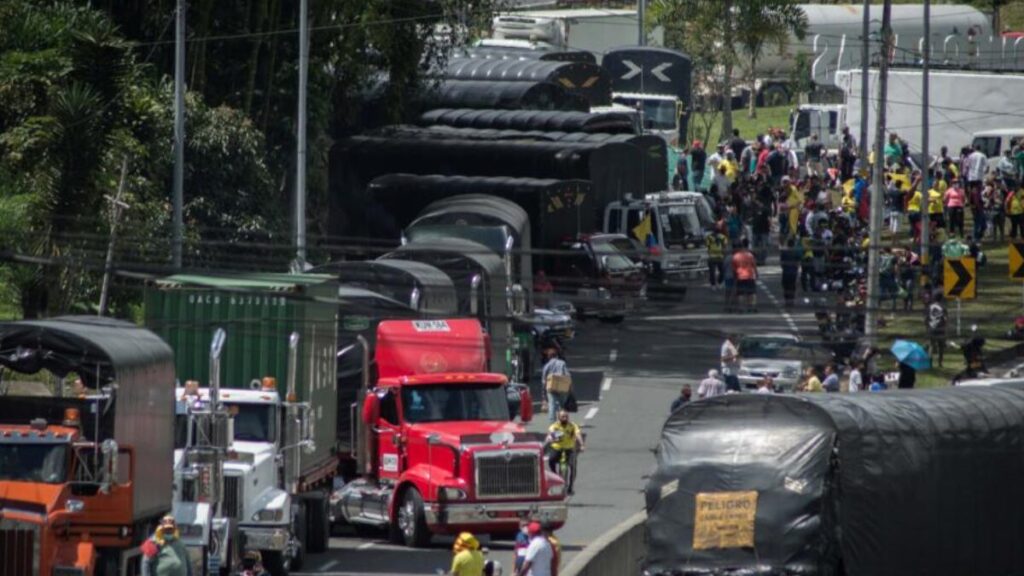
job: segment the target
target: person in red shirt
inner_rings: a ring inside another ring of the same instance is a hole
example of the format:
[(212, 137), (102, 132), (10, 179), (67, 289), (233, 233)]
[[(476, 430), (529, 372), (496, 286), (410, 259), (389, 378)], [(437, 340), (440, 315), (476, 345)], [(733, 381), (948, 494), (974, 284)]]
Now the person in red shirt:
[(736, 281), (737, 298), (740, 306), (745, 306), (745, 310), (749, 312), (756, 312), (756, 282), (758, 275), (756, 259), (749, 249), (749, 240), (745, 238), (741, 240), (739, 249), (732, 256), (732, 265)]

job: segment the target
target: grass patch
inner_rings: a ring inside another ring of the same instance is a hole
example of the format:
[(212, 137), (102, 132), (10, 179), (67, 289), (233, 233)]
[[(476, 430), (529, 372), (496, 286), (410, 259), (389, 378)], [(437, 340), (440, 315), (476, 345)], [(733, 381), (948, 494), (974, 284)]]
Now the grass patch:
[[(1009, 280), (1007, 243), (982, 243), (982, 249), (987, 257), (986, 265), (977, 267), (977, 299), (961, 301), (961, 333), (957, 335), (957, 306), (955, 300), (946, 300), (948, 317), (947, 328), (947, 344), (943, 367), (939, 368), (934, 358), (932, 370), (919, 372), (917, 382), (918, 387), (932, 387), (949, 385), (950, 380), (964, 369), (964, 358), (958, 345), (970, 337), (972, 325), (977, 325), (977, 334), (986, 339), (985, 354), (988, 358), (995, 352), (1015, 346), (1018, 342), (1006, 339), (1006, 332), (1012, 328), (1015, 317), (1024, 313), (1024, 287), (1021, 282)], [(924, 309), (918, 300), (911, 312), (898, 311), (892, 314), (890, 304), (883, 305), (882, 319), (887, 323), (880, 331), (882, 348), (888, 349), (894, 339), (908, 339), (927, 346), (928, 340)], [(903, 244), (907, 242), (905, 231), (902, 238)]]
[[(753, 140), (755, 135), (765, 133), (771, 128), (780, 128), (788, 133), (789, 115), (793, 108), (790, 104), (784, 106), (757, 108), (757, 118), (749, 118), (747, 108), (733, 110), (733, 127), (740, 130), (741, 136), (747, 140)], [(716, 143), (721, 131), (722, 119), (720, 114), (712, 124), (707, 141)], [(690, 125), (690, 131), (696, 138), (704, 140), (703, 124), (696, 118), (691, 118)]]

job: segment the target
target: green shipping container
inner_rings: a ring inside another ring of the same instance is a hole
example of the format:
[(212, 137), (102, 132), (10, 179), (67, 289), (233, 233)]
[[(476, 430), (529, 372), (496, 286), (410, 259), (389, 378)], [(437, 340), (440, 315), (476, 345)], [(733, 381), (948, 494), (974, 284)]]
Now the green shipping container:
[(335, 456), (337, 416), (336, 372), (338, 283), (332, 275), (253, 273), (220, 276), (175, 275), (153, 282), (147, 289), (145, 297), (145, 325), (168, 342), (174, 352), (177, 377), (180, 382), (194, 378), (204, 386), (209, 386), (209, 349), (214, 329), (223, 328), (227, 335), (221, 362), (221, 388), (249, 389), (253, 381), (268, 376), (276, 378), (282, 399), (287, 391), (289, 337), (294, 331), (300, 335), (296, 384), (297, 400), (311, 402), (315, 419), (315, 453), (302, 453), (302, 469), (308, 471), (319, 467)]

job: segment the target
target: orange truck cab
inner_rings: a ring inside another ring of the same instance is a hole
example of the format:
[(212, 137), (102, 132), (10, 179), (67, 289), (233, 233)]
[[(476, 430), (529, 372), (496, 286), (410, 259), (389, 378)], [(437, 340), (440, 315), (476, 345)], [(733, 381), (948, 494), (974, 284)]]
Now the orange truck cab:
[[(50, 320), (0, 323), (0, 365), (4, 371), (0, 395), (0, 576), (111, 576), (132, 573), (139, 561), (138, 546), (149, 536), (158, 518), (170, 510), (173, 404), (154, 401), (174, 388), (174, 375), (170, 349), (152, 333), (125, 322), (92, 317), (64, 317)], [(83, 381), (83, 388), (66, 393), (64, 383), (57, 380), (51, 395), (30, 394), (16, 374), (34, 374), (44, 369), (61, 380), (73, 373)]]
[[(560, 527), (566, 520), (565, 486), (561, 478), (547, 469), (543, 459), (543, 436), (526, 432), (523, 425), (511, 419), (506, 395), (507, 377), (487, 372), (487, 340), (478, 320), (452, 320), (386, 321), (379, 324), (375, 357), (378, 379), (373, 387), (362, 392), (362, 413), (359, 429), (359, 475), (332, 493), (332, 521), (389, 529), (393, 541), (411, 546), (425, 546), (433, 534), (454, 534), (464, 530), (501, 535), (515, 534), (521, 519), (536, 519)], [(532, 416), (532, 401), (527, 393), (521, 400), (518, 418), (527, 423)]]

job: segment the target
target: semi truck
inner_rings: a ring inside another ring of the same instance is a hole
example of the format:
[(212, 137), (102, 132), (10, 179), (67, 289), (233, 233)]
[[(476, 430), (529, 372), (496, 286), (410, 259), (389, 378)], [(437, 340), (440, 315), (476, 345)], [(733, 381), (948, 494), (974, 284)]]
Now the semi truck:
[[(543, 437), (528, 433), (522, 425), (509, 420), (505, 388), (509, 382), (504, 375), (487, 372), (488, 342), (478, 321), (469, 319), (382, 322), (378, 327), (375, 359), (379, 378), (360, 393), (361, 414), (358, 421), (357, 458), (359, 474), (331, 495), (331, 518), (336, 523), (346, 522), (360, 528), (388, 529), (390, 540), (410, 546), (426, 546), (434, 534), (456, 534), (465, 530), (507, 536), (518, 532), (520, 520), (531, 518), (549, 522), (558, 528), (566, 521), (565, 483), (547, 468), (543, 455)], [(528, 423), (532, 416), (532, 401), (528, 393), (521, 397), (520, 418)]]
[(611, 77), (613, 102), (640, 111), (643, 133), (660, 136), (671, 146), (679, 148), (686, 140), (692, 88), (692, 63), (689, 57), (675, 50), (653, 47), (626, 46), (610, 50), (604, 57), (603, 64)]
[[(958, 70), (932, 70), (930, 74), (930, 95), (929, 153), (936, 155), (942, 146), (948, 146), (952, 154), (961, 147), (971, 145), (974, 132), (1019, 125), (1022, 107), (1011, 105), (1024, 88), (1024, 74), (981, 72)], [(801, 150), (810, 134), (818, 133), (821, 140), (834, 149), (840, 141), (842, 127), (849, 126), (854, 134), (858, 134), (861, 120), (861, 70), (850, 70), (836, 74), (836, 84), (846, 97), (843, 105), (803, 105), (796, 110), (791, 119), (792, 134)], [(907, 141), (916, 159), (920, 159), (922, 140), (921, 70), (917, 69), (890, 69), (889, 74), (889, 95), (886, 108), (887, 122), (886, 130)], [(869, 70), (868, 90), (869, 112), (868, 124), (869, 146), (873, 147), (877, 120), (878, 69)]]
[[(4, 385), (0, 405), (0, 576), (52, 575), (107, 576), (138, 574), (139, 545), (150, 536), (158, 520), (172, 508), (173, 404), (169, 398), (175, 379), (172, 350), (153, 333), (126, 322), (96, 317), (71, 316), (42, 320), (0, 323)], [(31, 395), (10, 380), (37, 373), (49, 374), (51, 384), (44, 395)], [(65, 386), (75, 378), (82, 383), (75, 388)]]
[[(145, 323), (172, 346), (179, 378), (200, 383), (196, 390), (180, 390), (178, 397), (193, 395), (200, 404), (220, 403), (234, 413), (233, 431), (223, 465), (223, 513), (238, 530), (242, 550), (260, 550), (273, 574), (279, 576), (300, 565), (305, 552), (320, 553), (328, 547), (327, 496), (339, 469), (337, 412), (339, 407), (336, 379), (338, 284), (331, 276), (263, 273), (220, 276), (177, 275), (154, 281), (145, 294)], [(207, 349), (215, 327), (224, 328), (229, 345), (224, 347), (220, 391), (214, 396), (212, 387), (201, 384), (215, 382)]]

